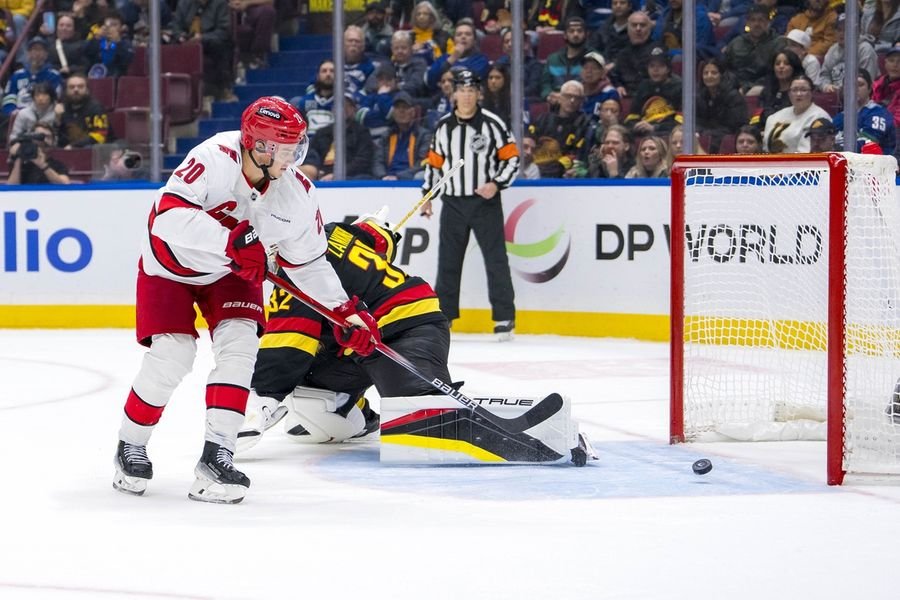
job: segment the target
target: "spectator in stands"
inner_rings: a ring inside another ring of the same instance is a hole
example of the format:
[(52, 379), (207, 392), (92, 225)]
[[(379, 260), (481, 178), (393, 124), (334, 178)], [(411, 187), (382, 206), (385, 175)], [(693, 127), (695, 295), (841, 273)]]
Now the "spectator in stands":
[[(4, 34), (5, 43), (11, 48), (18, 37), (26, 33), (26, 27), (28, 20), (35, 8), (36, 0), (0, 0), (0, 8), (9, 12), (12, 18), (13, 23), (7, 23), (7, 28)], [(25, 64), (27, 59), (23, 44), (20, 48), (19, 52), (16, 58), (18, 62)]]
[[(4, 114), (8, 115), (15, 110), (23, 108), (32, 103), (31, 91), (34, 84), (41, 81), (49, 82), (58, 92), (61, 88), (62, 80), (60, 73), (54, 69), (47, 63), (48, 53), (48, 44), (44, 38), (37, 36), (28, 41), (28, 61), (26, 65), (14, 72), (7, 83), (2, 109)], [(6, 119), (0, 125), (0, 132), (6, 132)]]
[(811, 30), (811, 44), (808, 51), (821, 61), (826, 52), (837, 40), (836, 27), (837, 14), (834, 8), (830, 7), (827, 0), (806, 0), (806, 10), (795, 15), (788, 23), (788, 31), (795, 29), (803, 31)]
[[(116, 2), (122, 19), (130, 34), (133, 46), (146, 46), (149, 41), (149, 25), (150, 21), (149, 0), (125, 0), (120, 3)], [(162, 38), (165, 44), (171, 40), (171, 23), (173, 16), (172, 12), (166, 0), (157, 0), (160, 13), (160, 26)]]
[(647, 62), (654, 45), (650, 38), (652, 30), (652, 23), (647, 14), (641, 11), (634, 11), (628, 18), (628, 33), (629, 43), (618, 55), (615, 60), (615, 66), (610, 75), (613, 82), (616, 86), (621, 97), (634, 95), (640, 83), (647, 78)]
[(872, 142), (877, 143), (885, 155), (893, 155), (896, 144), (896, 131), (893, 115), (882, 106), (871, 100), (873, 82), (869, 73), (864, 69), (860, 69), (857, 79), (857, 141), (856, 148), (847, 148), (843, 138), (844, 112), (837, 114), (832, 122), (837, 131), (836, 144), (846, 150), (860, 152), (865, 142)]
[(709, 19), (714, 27), (731, 27), (747, 14), (749, 7), (754, 3), (750, 0), (732, 0), (726, 8), (726, 3), (717, 1), (707, 4)]
[(239, 101), (232, 91), (234, 79), (232, 59), (233, 43), (231, 31), (230, 10), (227, 0), (178, 0), (172, 23), (173, 39), (178, 43), (202, 43), (204, 57), (203, 74), (204, 93), (221, 101), (230, 102)]
[(900, 127), (900, 41), (886, 52), (884, 66), (885, 74), (873, 83), (873, 100), (886, 108), (893, 116), (895, 127)]
[(434, 129), (441, 118), (451, 112), (453, 108), (452, 97), (453, 99), (454, 75), (454, 71), (447, 71), (441, 77), (439, 86), (440, 92), (433, 97), (431, 105), (426, 114), (426, 126), (430, 129)]
[[(842, 13), (837, 18), (837, 42), (830, 47), (823, 60), (821, 71), (821, 84), (820, 89), (825, 92), (834, 93), (839, 93), (843, 87), (845, 58), (844, 53), (844, 36), (846, 15)], [(879, 77), (879, 63), (877, 54), (868, 36), (860, 36), (858, 44), (858, 61), (859, 67), (866, 70), (871, 77), (873, 81)], [(900, 15), (898, 15), (898, 23), (900, 23)]]
[(606, 62), (604, 56), (598, 52), (593, 51), (586, 54), (582, 60), (582, 66), (580, 77), (583, 86), (585, 99), (581, 109), (595, 121), (599, 119), (601, 107), (607, 100), (620, 100), (618, 92), (612, 84), (606, 74)]
[(431, 1), (425, 0), (416, 4), (413, 11), (412, 24), (412, 32), (414, 37), (413, 50), (414, 54), (422, 58), (429, 65), (448, 52), (449, 36), (441, 27), (441, 16)]
[(601, 143), (592, 148), (588, 161), (588, 176), (594, 178), (624, 178), (625, 174), (630, 170), (634, 163), (630, 153), (632, 141), (629, 131), (623, 125), (611, 125), (605, 132)]
[(335, 71), (334, 61), (326, 59), (320, 62), (317, 72), (316, 79), (309, 91), (305, 95), (291, 99), (291, 103), (299, 109), (306, 119), (308, 126), (307, 133), (312, 137), (322, 128), (333, 123), (334, 119), (333, 108), (333, 102)]
[(679, 76), (672, 74), (668, 51), (664, 46), (656, 46), (651, 50), (647, 65), (648, 78), (641, 83), (635, 93), (630, 112), (625, 119), (625, 125), (631, 127), (635, 135), (667, 134), (682, 118), (680, 114), (682, 99), (682, 81)]
[(427, 95), (424, 78), (427, 66), (421, 57), (413, 55), (412, 46), (412, 34), (408, 31), (395, 31), (390, 40), (391, 62), (394, 68), (397, 80), (397, 86), (399, 90), (405, 91), (415, 98), (421, 98)]
[(809, 153), (831, 152), (837, 150), (836, 139), (837, 130), (830, 119), (823, 117), (813, 121), (806, 130), (804, 136), (809, 139)]
[(15, 141), (25, 134), (32, 132), (38, 123), (42, 123), (52, 127), (56, 126), (56, 114), (55, 109), (57, 94), (52, 84), (46, 81), (35, 83), (32, 89), (32, 104), (18, 111), (10, 135), (10, 140)]
[(374, 73), (375, 65), (373, 61), (365, 56), (365, 44), (363, 31), (359, 26), (351, 25), (344, 30), (343, 42), (345, 59), (344, 72), (345, 91), (354, 94), (362, 93), (367, 79)]
[(549, 55), (543, 69), (541, 84), (541, 97), (553, 106), (560, 104), (560, 91), (562, 83), (579, 78), (583, 58), (590, 50), (586, 42), (587, 37), (584, 19), (580, 17), (572, 17), (566, 22), (565, 33), (565, 46), (559, 50)]
[(149, 170), (147, 169), (140, 153), (131, 150), (123, 146), (116, 145), (112, 147), (100, 178), (103, 181), (121, 181), (130, 180), (149, 179)]
[(669, 167), (666, 162), (666, 158), (668, 152), (665, 141), (656, 136), (650, 136), (641, 140), (639, 145), (635, 164), (625, 175), (625, 179), (640, 178), (653, 178), (668, 177)]
[(50, 64), (65, 76), (72, 72), (86, 70), (90, 66), (84, 54), (85, 41), (77, 36), (74, 18), (69, 14), (60, 14), (57, 19), (55, 37), (49, 39), (48, 58)]
[(599, 108), (598, 118), (592, 120), (592, 131), (589, 132), (588, 140), (593, 144), (600, 144), (606, 131), (610, 126), (620, 124), (623, 117), (621, 102), (617, 99), (610, 99), (603, 102)]
[(789, 92), (791, 105), (776, 112), (766, 119), (763, 140), (765, 150), (770, 153), (805, 153), (809, 151), (809, 139), (804, 135), (808, 127), (818, 118), (829, 118), (827, 112), (813, 102), (812, 95), (814, 87), (810, 79), (804, 75), (797, 75), (790, 81)]
[(237, 40), (242, 63), (252, 70), (264, 68), (268, 65), (268, 57), (271, 47), (272, 37), (275, 31), (276, 11), (273, 0), (229, 0), (229, 6), (236, 14), (238, 22)]
[(110, 9), (109, 3), (105, 0), (74, 0), (71, 10), (75, 18), (76, 30), (80, 39), (86, 40), (98, 33), (103, 20)]
[(817, 58), (808, 52), (811, 44), (811, 38), (809, 34), (804, 31), (793, 29), (788, 32), (785, 37), (786, 44), (785, 49), (794, 53), (800, 58), (804, 72), (813, 82), (816, 89), (821, 89), (823, 83), (821, 77), (821, 63)]
[[(511, 98), (509, 69), (504, 65), (496, 64), (490, 67), (482, 95), (482, 108), (493, 113), (502, 119), (507, 127), (511, 129)], [(526, 126), (528, 123), (527, 110), (523, 110)]]
[(732, 79), (725, 69), (724, 62), (717, 57), (700, 64), (702, 84), (698, 89), (696, 103), (696, 123), (698, 132), (711, 136), (710, 152), (717, 153), (722, 137), (726, 135), (735, 134), (740, 127), (748, 121), (748, 113), (745, 99), (735, 87)]
[(432, 135), (430, 131), (417, 124), (417, 108), (413, 99), (406, 91), (400, 91), (393, 97), (393, 109), (391, 113), (391, 125), (387, 135), (377, 142), (375, 147), (376, 155), (373, 168), (375, 177), (385, 180), (404, 180), (421, 179), (424, 175), (424, 164), (430, 147)]
[(355, 119), (368, 128), (373, 139), (377, 139), (387, 134), (389, 125), (389, 115), (392, 110), (393, 97), (398, 91), (395, 72), (391, 63), (385, 62), (377, 67), (371, 79), (375, 79), (375, 86), (371, 93), (356, 95), (358, 109)]
[(466, 68), (476, 73), (481, 80), (486, 77), (489, 61), (477, 48), (475, 27), (470, 19), (464, 19), (456, 23), (453, 39), (453, 47), (445, 54), (436, 59), (426, 73), (426, 82), (430, 90), (436, 90), (442, 74), (452, 68)]
[[(666, 162), (670, 169), (674, 163), (676, 158), (684, 153), (684, 146), (683, 141), (684, 139), (683, 126), (680, 124), (675, 126), (669, 134), (667, 141), (668, 153)], [(699, 134), (695, 132), (695, 139), (693, 151), (693, 155), (706, 155), (708, 153), (701, 143)]]
[(549, 138), (556, 142), (560, 156), (554, 161), (538, 161), (542, 178), (558, 178), (574, 166), (575, 160), (582, 159), (587, 149), (585, 145), (590, 126), (590, 118), (582, 110), (584, 92), (582, 84), (576, 80), (563, 83), (559, 96), (559, 104), (557, 110), (547, 112), (539, 116), (536, 122), (529, 127), (529, 134), (538, 141), (544, 150), (544, 139)]
[(875, 39), (875, 50), (882, 51), (891, 47), (896, 39), (900, 39), (900, 0), (876, 0), (874, 10), (868, 31)]
[(735, 140), (735, 154), (756, 154), (763, 153), (763, 148), (762, 135), (759, 129), (752, 125), (744, 125), (739, 130)]
[(582, 9), (576, 0), (534, 0), (527, 16), (527, 29), (539, 32), (550, 30), (564, 29), (568, 19), (576, 16), (583, 19)]
[(67, 79), (63, 101), (56, 106), (60, 129), (59, 142), (60, 146), (68, 149), (106, 143), (109, 133), (109, 120), (105, 108), (90, 95), (85, 75), (73, 74)]
[(86, 42), (84, 49), (84, 55), (87, 61), (91, 65), (90, 70), (94, 77), (118, 77), (126, 73), (133, 57), (133, 50), (130, 42), (122, 37), (123, 22), (121, 17), (118, 13), (110, 12), (104, 20), (99, 34)]
[(628, 35), (627, 28), (628, 18), (633, 11), (632, 0), (611, 0), (611, 14), (598, 29), (593, 32), (589, 39), (589, 45), (604, 54), (610, 61), (614, 61), (621, 50), (628, 46)]
[[(769, 13), (764, 6), (754, 5), (748, 9), (746, 16), (746, 25), (747, 31), (731, 41), (724, 49), (724, 59), (726, 69), (735, 74), (741, 91), (746, 93), (759, 83), (765, 76), (775, 53), (781, 49), (784, 43), (770, 27)], [(752, 95), (758, 94), (760, 90), (756, 90)]]
[[(769, 26), (777, 36), (786, 33), (789, 20), (797, 13), (797, 7), (787, 4), (778, 5), (778, 0), (754, 0), (750, 6), (759, 6), (763, 8), (770, 22)], [(746, 13), (741, 17), (737, 21), (724, 37), (720, 40), (719, 45), (723, 47), (728, 45), (733, 40), (746, 32), (749, 24), (747, 20), (749, 13), (749, 5)]]
[(52, 150), (55, 146), (55, 135), (52, 127), (43, 123), (38, 123), (32, 134), (33, 139), (16, 142), (11, 145), (9, 159), (11, 168), (7, 183), (11, 185), (24, 184), (69, 184), (68, 170), (65, 164), (52, 156)]
[(389, 58), (392, 52), (391, 44), (394, 31), (393, 27), (386, 20), (386, 8), (381, 0), (375, 0), (368, 3), (365, 8), (365, 22), (362, 27), (365, 43), (365, 51), (369, 56)]
[[(347, 179), (371, 179), (374, 166), (375, 146), (368, 129), (354, 119), (357, 109), (357, 100), (351, 93), (345, 93), (345, 143), (346, 149), (345, 166)], [(334, 177), (333, 173), (335, 157), (334, 138), (334, 122), (318, 131), (311, 141), (308, 155), (304, 163), (300, 168), (310, 178), (330, 182)]]
[(511, 26), (511, 13), (510, 0), (487, 0), (481, 12), (480, 19), (484, 31), (489, 34), (494, 34), (500, 32), (502, 28), (507, 28)]
[[(541, 79), (543, 71), (543, 64), (534, 56), (531, 43), (528, 40), (527, 34), (524, 34), (523, 47), (524, 73), (523, 93), (525, 98), (539, 99), (540, 95), (540, 91)], [(512, 38), (513, 32), (510, 28), (506, 28), (501, 32), (503, 55), (497, 59), (496, 64), (506, 65), (508, 69), (511, 64), (512, 44)]]
[[(656, 42), (667, 48), (673, 54), (679, 54), (682, 47), (682, 0), (669, 0), (656, 22), (652, 38)], [(695, 7), (695, 28), (696, 52), (699, 59), (709, 58), (717, 54), (714, 34), (712, 25), (703, 2), (696, 2)]]
[(784, 50), (775, 54), (765, 79), (765, 83), (760, 94), (760, 107), (750, 119), (750, 124), (763, 125), (770, 115), (790, 105), (790, 98), (789, 89), (793, 78), (803, 73), (803, 69), (799, 59), (794, 53)]
[(540, 171), (534, 160), (534, 154), (537, 144), (535, 139), (526, 133), (523, 137), (522, 144), (522, 151), (518, 177), (522, 179), (535, 180), (540, 178)]

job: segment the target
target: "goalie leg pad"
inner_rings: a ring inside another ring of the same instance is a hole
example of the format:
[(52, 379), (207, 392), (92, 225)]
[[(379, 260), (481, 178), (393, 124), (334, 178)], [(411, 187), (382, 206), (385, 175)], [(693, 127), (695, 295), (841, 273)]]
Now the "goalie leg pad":
[(353, 437), (365, 430), (366, 420), (361, 409), (355, 404), (342, 416), (351, 399), (348, 394), (313, 388), (298, 386), (285, 401), (289, 409), (285, 418), (285, 431), (294, 441), (313, 444), (322, 443), (338, 443)]
[[(449, 398), (440, 396), (416, 396), (418, 397), (382, 398), (381, 462), (404, 464), (468, 464), (501, 463), (525, 464), (538, 463), (566, 463), (573, 459), (573, 450), (579, 446), (577, 423), (571, 419), (571, 404), (568, 398), (564, 398), (560, 409), (548, 418), (520, 433), (512, 433), (501, 429)], [(534, 398), (476, 398), (482, 407), (503, 418), (514, 418), (526, 412), (544, 399)]]

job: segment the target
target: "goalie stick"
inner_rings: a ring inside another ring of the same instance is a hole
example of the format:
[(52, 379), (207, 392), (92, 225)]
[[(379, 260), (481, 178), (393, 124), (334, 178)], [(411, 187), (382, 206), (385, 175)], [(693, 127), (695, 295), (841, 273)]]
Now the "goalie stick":
[[(442, 393), (470, 409), (474, 414), (504, 431), (511, 434), (520, 433), (546, 420), (558, 412), (563, 407), (563, 398), (557, 393), (551, 393), (526, 412), (514, 418), (499, 417), (450, 385), (436, 377), (431, 379), (421, 373), (415, 365), (402, 355), (379, 341), (375, 347), (378, 352), (397, 363), (418, 378), (432, 386)], [(285, 279), (273, 273), (267, 273), (267, 280), (293, 296), (333, 323), (345, 328), (351, 326), (345, 320), (333, 311), (322, 305)]]
[(465, 163), (464, 159), (459, 159), (448, 171), (413, 207), (393, 228), (395, 231), (399, 231), (403, 226), (415, 213), (419, 208), (432, 199), (436, 194)]

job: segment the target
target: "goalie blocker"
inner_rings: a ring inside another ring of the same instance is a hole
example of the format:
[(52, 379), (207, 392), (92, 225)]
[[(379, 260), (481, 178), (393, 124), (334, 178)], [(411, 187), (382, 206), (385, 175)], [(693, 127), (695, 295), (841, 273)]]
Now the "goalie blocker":
[(544, 401), (558, 402), (560, 407), (546, 418), (520, 433), (508, 433), (450, 398), (443, 396), (389, 397), (381, 400), (381, 462), (400, 464), (496, 464), (573, 463), (580, 467), (596, 456), (588, 441), (578, 430), (578, 424), (571, 417), (571, 404), (568, 398), (561, 398), (555, 393), (543, 399), (519, 397), (477, 397), (473, 399), (481, 406), (499, 417), (511, 419), (520, 416)]

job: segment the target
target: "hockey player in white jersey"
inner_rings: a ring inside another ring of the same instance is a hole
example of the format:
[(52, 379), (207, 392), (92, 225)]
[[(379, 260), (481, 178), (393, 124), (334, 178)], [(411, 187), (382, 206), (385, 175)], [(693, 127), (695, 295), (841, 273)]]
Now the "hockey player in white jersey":
[(354, 327), (334, 332), (340, 344), (364, 356), (372, 352), (379, 336), (376, 320), (353, 299), (348, 298), (330, 264), (325, 260), (326, 238), (312, 183), (293, 166), (301, 162), (307, 145), (306, 124), (296, 108), (278, 97), (264, 97), (252, 103), (243, 113), (240, 130), (217, 134), (193, 149), (163, 187), (150, 213), (138, 267), (136, 331), (138, 342), (149, 347), (125, 404), (115, 461), (115, 489), (132, 494), (142, 495), (153, 472), (146, 448), (152, 432), (177, 385), (191, 369), (196, 354), (195, 303), (209, 325), (215, 364), (207, 379), (205, 443), (188, 497), (202, 501), (234, 504), (242, 500), (251, 482), (231, 462), (239, 429), (242, 423), (261, 332), (265, 324), (262, 293), (268, 248), (277, 247), (276, 261), (304, 291), (343, 316)]

